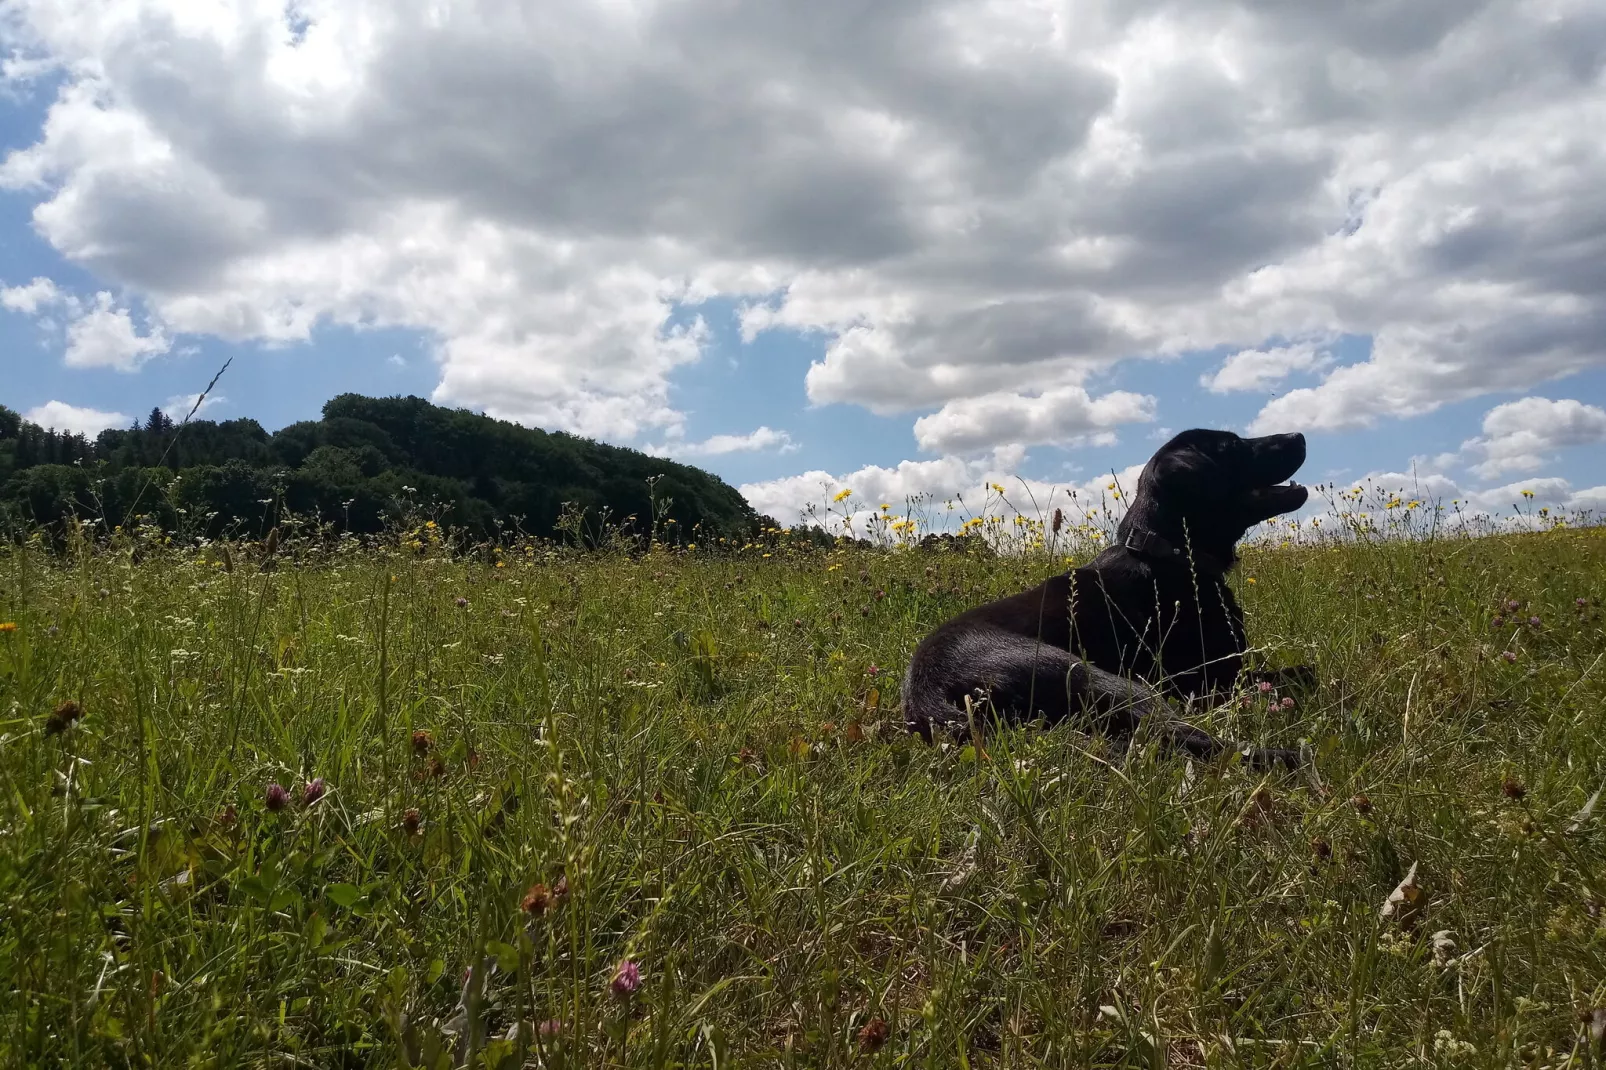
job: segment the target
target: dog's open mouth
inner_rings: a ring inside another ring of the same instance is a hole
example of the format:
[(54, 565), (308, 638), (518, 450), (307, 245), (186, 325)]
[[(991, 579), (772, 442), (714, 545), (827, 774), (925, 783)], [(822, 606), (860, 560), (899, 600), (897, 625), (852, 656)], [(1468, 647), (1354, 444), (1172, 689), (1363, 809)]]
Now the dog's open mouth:
[(1268, 515), (1275, 515), (1295, 510), (1305, 505), (1309, 492), (1306, 487), (1291, 480), (1289, 482), (1253, 489), (1249, 493), (1250, 498), (1259, 505), (1263, 506)]

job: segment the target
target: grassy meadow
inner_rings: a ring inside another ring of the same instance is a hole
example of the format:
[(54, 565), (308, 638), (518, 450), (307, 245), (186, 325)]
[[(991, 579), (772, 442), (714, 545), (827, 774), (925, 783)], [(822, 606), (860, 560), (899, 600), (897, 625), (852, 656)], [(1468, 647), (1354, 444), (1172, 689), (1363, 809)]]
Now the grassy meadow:
[(899, 672), (924, 631), (960, 609), (1031, 584), (1097, 545), (1085, 528), (1007, 553), (795, 546), (779, 535), (746, 547), (571, 550), (550, 545), (450, 546), (439, 528), (421, 526), (374, 541), (298, 535), (200, 545), (145, 529), (0, 547), (0, 1064), (22, 1066), (1143, 1066), (1593, 1066), (1606, 1003), (1606, 806), (1591, 805), (1606, 779), (1606, 528), (1564, 528), (1478, 538), (1306, 537), (1249, 547), (1234, 581), (1266, 661), (1317, 665), (1320, 686), (1298, 696), (1255, 692), (1191, 717), (1223, 736), (1310, 747), (1310, 771), (1257, 775), (1228, 760), (1211, 767), (1062, 727), (997, 732), (983, 747), (927, 746), (903, 733), (896, 709)]

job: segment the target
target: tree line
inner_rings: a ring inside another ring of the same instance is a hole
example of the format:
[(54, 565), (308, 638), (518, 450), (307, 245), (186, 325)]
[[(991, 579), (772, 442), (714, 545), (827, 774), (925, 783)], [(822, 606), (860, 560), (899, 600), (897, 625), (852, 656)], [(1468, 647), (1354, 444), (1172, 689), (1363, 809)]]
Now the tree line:
[(105, 430), (94, 438), (42, 428), (0, 405), (0, 516), (11, 526), (57, 525), (73, 517), (114, 526), (142, 515), (169, 529), (191, 530), (214, 537), (229, 531), (258, 535), (287, 514), (317, 518), (343, 532), (374, 533), (420, 509), (481, 539), (511, 532), (546, 538), (583, 524), (595, 532), (606, 522), (647, 534), (656, 508), (661, 527), (711, 537), (746, 538), (775, 522), (757, 514), (735, 489), (704, 470), (561, 432), (543, 431), (410, 397), (375, 398), (345, 393), (325, 404), (320, 420), (298, 422), (271, 433), (252, 419), (175, 421), (158, 408), (129, 428)]

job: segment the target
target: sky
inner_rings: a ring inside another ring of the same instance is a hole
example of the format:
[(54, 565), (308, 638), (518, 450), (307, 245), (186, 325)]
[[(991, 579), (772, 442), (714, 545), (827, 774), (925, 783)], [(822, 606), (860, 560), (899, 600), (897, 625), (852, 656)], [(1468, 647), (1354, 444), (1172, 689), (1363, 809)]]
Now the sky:
[(1606, 511), (1606, 96), (1606, 6), (1595, 0), (1369, 0), (1335, 5), (1213, 0), (748, 0), (6, 0), (0, 21), (0, 402), (43, 424), (92, 434), (162, 407), (181, 416), (225, 360), (233, 360), (202, 412), (210, 418), (252, 417), (270, 429), (311, 417), (336, 393), (405, 394), (638, 448), (709, 468), (783, 523), (851, 486), (859, 503), (979, 495), (990, 481), (1047, 494), (1128, 477), (1169, 433), (1196, 426), (1308, 435), (1304, 483), (1373, 481), (1500, 512), (1530, 489), (1533, 505)]

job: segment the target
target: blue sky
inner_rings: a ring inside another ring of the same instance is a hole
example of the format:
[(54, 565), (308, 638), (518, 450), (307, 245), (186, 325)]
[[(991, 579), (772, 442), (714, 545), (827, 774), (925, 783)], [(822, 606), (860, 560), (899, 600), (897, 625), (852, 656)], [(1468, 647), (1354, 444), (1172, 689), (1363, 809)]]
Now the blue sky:
[[(407, 394), (658, 451), (710, 468), (785, 520), (829, 483), (888, 498), (923, 490), (942, 497), (999, 478), (1081, 485), (1141, 462), (1169, 429), (1306, 430), (1309, 482), (1419, 472), (1429, 490), (1497, 507), (1522, 482), (1561, 508), (1606, 508), (1606, 152), (1587, 132), (1606, 120), (1606, 17), (1583, 4), (1554, 19), (1525, 4), (1421, 9), (1405, 3), (1301, 16), (1223, 4), (1157, 5), (1145, 21), (1099, 3), (1074, 4), (1078, 32), (1041, 10), (842, 8), (859, 22), (839, 39), (803, 31), (837, 25), (832, 2), (803, 15), (765, 8), (734, 19), (712, 2), (637, 13), (565, 0), (536, 34), (512, 3), (435, 23), (386, 5), (92, 0), (68, 7), (26, 0), (15, 11), (0, 109), (0, 403), (62, 426), (93, 426), (192, 395), (231, 357), (211, 418), (250, 416), (271, 429), (308, 418), (336, 393)], [(421, 81), (409, 64), (420, 47), (439, 58)], [(1481, 75), (1494, 61), (1517, 73), (1497, 86)], [(1211, 56), (1187, 46), (1204, 31), (1217, 43)]]

